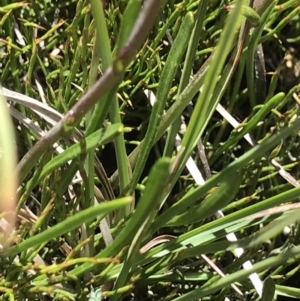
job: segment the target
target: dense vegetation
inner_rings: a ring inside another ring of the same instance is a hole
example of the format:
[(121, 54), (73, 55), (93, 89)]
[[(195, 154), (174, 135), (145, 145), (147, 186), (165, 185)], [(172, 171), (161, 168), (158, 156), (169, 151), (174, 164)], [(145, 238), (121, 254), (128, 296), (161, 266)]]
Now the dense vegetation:
[[(83, 0), (73, 1), (38, 0), (23, 2), (2, 0), (0, 10), (0, 76), (1, 80), (0, 137), (0, 200), (2, 239), (2, 249), (0, 253), (0, 300), (7, 300), (146, 300), (277, 300), (300, 299), (298, 262), (300, 257), (299, 190), (300, 121), (299, 117), (300, 93), (299, 0), (265, 1), (256, 0), (252, 10), (253, 1), (163, 0)], [(13, 201), (16, 189), (18, 193), (16, 205)], [(14, 224), (16, 214), (15, 231), (10, 229)], [(9, 106), (10, 120), (5, 99)]]

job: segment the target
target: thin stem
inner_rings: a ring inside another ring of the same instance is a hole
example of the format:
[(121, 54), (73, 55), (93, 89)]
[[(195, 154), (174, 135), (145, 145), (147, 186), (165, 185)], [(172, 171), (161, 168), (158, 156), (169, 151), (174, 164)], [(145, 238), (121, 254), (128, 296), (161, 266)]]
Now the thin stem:
[(131, 34), (126, 44), (113, 61), (113, 66), (108, 68), (101, 78), (97, 81), (93, 87), (87, 91), (87, 92), (55, 126), (31, 148), (18, 164), (17, 169), (20, 181), (22, 182), (31, 169), (43, 154), (56, 142), (61, 139), (64, 135), (69, 133), (80, 121), (87, 112), (94, 106), (98, 99), (108, 93), (114, 85), (118, 83), (123, 77), (124, 70), (132, 60), (134, 58), (137, 51), (141, 46), (153, 26), (162, 6), (167, 1), (155, 0), (148, 0), (145, 3), (138, 18)]

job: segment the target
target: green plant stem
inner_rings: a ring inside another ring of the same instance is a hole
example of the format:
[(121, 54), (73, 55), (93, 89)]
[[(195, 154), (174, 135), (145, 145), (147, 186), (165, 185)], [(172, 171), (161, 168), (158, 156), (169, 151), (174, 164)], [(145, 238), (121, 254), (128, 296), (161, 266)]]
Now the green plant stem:
[[(181, 94), (188, 84), (192, 73), (192, 69), (194, 60), (198, 46), (202, 30), (206, 12), (207, 7), (209, 0), (205, 0), (200, 2), (197, 12), (195, 20), (196, 20), (195, 24), (190, 40), (188, 47), (181, 78), (177, 94), (177, 98)], [(170, 157), (174, 149), (175, 143), (175, 139), (180, 127), (181, 119), (180, 117), (175, 121), (173, 122), (170, 128), (166, 142), (164, 150), (164, 156), (168, 156)]]

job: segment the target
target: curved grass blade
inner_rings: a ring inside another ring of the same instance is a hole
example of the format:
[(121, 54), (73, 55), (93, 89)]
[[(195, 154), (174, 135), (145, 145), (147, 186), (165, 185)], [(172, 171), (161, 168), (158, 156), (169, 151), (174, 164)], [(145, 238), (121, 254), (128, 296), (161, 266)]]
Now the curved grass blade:
[(132, 201), (132, 197), (125, 197), (120, 199), (112, 201), (103, 202), (98, 205), (88, 208), (79, 212), (74, 215), (69, 217), (65, 220), (46, 230), (36, 235), (31, 237), (16, 245), (0, 253), (1, 256), (14, 256), (19, 253), (27, 250), (35, 246), (40, 245), (49, 241), (54, 238), (58, 237), (67, 233), (79, 227), (84, 223), (87, 223), (91, 221), (96, 218), (103, 218), (110, 212), (117, 209), (122, 206), (125, 206)]
[[(133, 269), (141, 265), (149, 264), (151, 262), (155, 259), (159, 260), (169, 254), (173, 254), (174, 261), (180, 260), (201, 254), (210, 253), (214, 253), (225, 250), (232, 251), (237, 248), (241, 247), (246, 248), (254, 247), (258, 244), (253, 244), (253, 238), (257, 239), (260, 234), (256, 234), (251, 237), (241, 239), (236, 242), (224, 241), (220, 242), (219, 239), (223, 238), (229, 232), (236, 232), (247, 229), (247, 228), (260, 225), (262, 223), (266, 223), (276, 221), (283, 217), (288, 217), (290, 212), (283, 212), (281, 216), (278, 218), (274, 216), (267, 216), (260, 218), (255, 218), (255, 216), (249, 216), (239, 219), (230, 218), (231, 220), (226, 219), (225, 223), (221, 218), (218, 223), (216, 220), (183, 234), (167, 243), (154, 248), (142, 255), (135, 261)], [(168, 266), (163, 264), (161, 268)], [(183, 250), (183, 245), (187, 248)]]
[(5, 96), (7, 100), (21, 104), (29, 108), (39, 115), (51, 125), (54, 125), (64, 116), (51, 107), (26, 95), (13, 91), (10, 90), (2, 87), (1, 89), (0, 87), (0, 95), (1, 95)]
[(244, 125), (243, 125), (241, 129), (236, 129), (236, 130), (223, 145), (220, 146), (213, 155), (212, 160), (211, 158), (210, 162), (214, 162), (225, 150), (227, 150), (236, 145), (237, 142), (252, 130), (253, 130), (258, 123), (265, 118), (267, 114), (271, 112), (271, 110), (275, 108), (284, 99), (285, 95), (284, 93), (279, 93), (275, 95), (265, 103), (255, 115)]
[[(147, 231), (152, 220), (159, 209), (163, 196), (162, 192), (167, 186), (170, 173), (170, 160), (162, 157), (156, 164), (152, 170), (147, 181), (146, 188), (141, 199), (139, 201), (137, 208), (128, 224), (119, 236), (129, 237), (134, 235), (120, 273), (115, 284), (114, 289), (115, 291), (125, 285), (128, 278), (130, 270), (134, 263), (141, 243), (147, 236)], [(110, 298), (111, 301), (115, 301), (119, 299), (119, 295), (115, 295)]]
[(180, 215), (177, 215), (170, 220), (166, 222), (166, 226), (172, 226), (188, 224), (192, 224), (200, 221), (212, 215), (219, 210), (225, 207), (234, 198), (236, 193), (239, 188), (241, 177), (240, 173), (234, 172), (227, 177), (213, 193), (205, 198), (200, 204), (193, 206), (186, 211)]
[(116, 135), (122, 133), (123, 129), (123, 124), (113, 124), (104, 129), (100, 129), (87, 137), (83, 139), (79, 142), (66, 149), (63, 153), (59, 154), (55, 157), (49, 162), (45, 165), (40, 175), (39, 180), (40, 180), (46, 175), (58, 167), (66, 163), (70, 160), (74, 159), (94, 148), (107, 143), (113, 140)]
[[(122, 248), (129, 244), (132, 244), (132, 240), (136, 235), (151, 212), (159, 209), (159, 203), (162, 196), (162, 192), (165, 188), (171, 172), (170, 169), (170, 159), (162, 158), (155, 164), (150, 173), (143, 195), (130, 219), (123, 229), (115, 239), (113, 243), (106, 248), (95, 257), (99, 258), (104, 257), (109, 254), (109, 256), (119, 253)], [(93, 266), (89, 262), (72, 270), (72, 274), (76, 275), (80, 275)], [(120, 285), (125, 281), (128, 275), (124, 272), (123, 272), (119, 281)], [(139, 236), (139, 239), (135, 243), (136, 246), (133, 251), (132, 254), (136, 253), (136, 248), (140, 243), (143, 237)], [(126, 264), (124, 270), (126, 272), (129, 266)], [(133, 258), (130, 257), (129, 264)]]

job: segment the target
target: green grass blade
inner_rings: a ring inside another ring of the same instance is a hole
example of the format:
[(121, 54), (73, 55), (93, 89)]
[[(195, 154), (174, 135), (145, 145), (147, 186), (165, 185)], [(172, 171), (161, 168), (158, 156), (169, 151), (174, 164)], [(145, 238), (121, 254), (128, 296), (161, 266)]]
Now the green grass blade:
[(248, 86), (248, 91), (251, 105), (253, 106), (257, 103), (259, 103), (263, 101), (264, 100), (256, 100), (255, 98), (254, 69), (254, 55), (261, 36), (266, 23), (267, 22), (269, 17), (273, 11), (277, 1), (273, 1), (273, 2), (268, 8), (262, 16), (260, 20), (259, 26), (253, 31), (249, 44), (247, 52), (246, 71), (247, 80)]
[[(114, 52), (117, 53), (125, 44), (135, 23), (139, 13), (141, 6), (141, 1), (134, 0), (130, 0), (127, 5), (121, 23), (116, 46)], [(123, 135), (119, 135), (114, 141), (117, 160), (117, 164), (119, 172), (119, 188), (122, 192), (129, 183), (130, 179), (129, 177), (129, 173), (132, 173), (127, 156), (124, 137)], [(120, 110), (118, 102), (117, 96), (115, 96), (112, 103), (110, 110), (110, 116), (111, 122), (116, 123), (120, 123), (121, 121)], [(116, 214), (116, 222), (121, 220), (130, 213), (130, 206), (126, 207), (122, 207)]]
[(157, 131), (163, 112), (174, 77), (180, 63), (185, 50), (193, 27), (194, 21), (193, 15), (189, 12), (184, 19), (179, 32), (170, 51), (165, 65), (161, 76), (161, 80), (158, 88), (157, 95), (157, 99), (154, 105), (151, 113), (150, 120), (147, 132), (145, 136), (143, 144), (139, 152), (139, 156), (133, 173), (132, 178), (129, 189), (129, 195), (133, 192), (138, 182), (141, 175), (155, 138)]
[(104, 13), (103, 5), (101, 1), (95, 0), (90, 0), (91, 4), (92, 12), (94, 17), (95, 27), (97, 39), (99, 39), (99, 46), (100, 54), (102, 61), (102, 67), (104, 71), (109, 67), (110, 67), (112, 60), (112, 56), (110, 46), (110, 41), (108, 32), (106, 24), (106, 19)]
[[(139, 201), (137, 208), (125, 229), (119, 235), (119, 237), (132, 237), (132, 233), (134, 235), (125, 260), (123, 263), (122, 268), (114, 287), (115, 290), (125, 285), (128, 279), (130, 270), (134, 264), (141, 242), (145, 240), (148, 227), (159, 208), (163, 197), (161, 192), (164, 190), (167, 185), (170, 172), (170, 159), (161, 158), (156, 164), (150, 174), (147, 183), (146, 188), (142, 197)], [(109, 300), (114, 301), (118, 300), (120, 296), (115, 295)]]
[(121, 20), (120, 30), (118, 34), (116, 45), (114, 50), (114, 54), (115, 53), (121, 50), (121, 49), (125, 44), (129, 36), (136, 21), (139, 12), (141, 7), (141, 1), (139, 0), (129, 0), (125, 10), (122, 16), (122, 22)]
[(189, 206), (195, 202), (200, 198), (209, 190), (228, 177), (231, 173), (246, 167), (252, 161), (262, 157), (265, 153), (267, 151), (279, 144), (281, 140), (287, 137), (300, 127), (300, 117), (288, 127), (277, 133), (277, 134), (266, 140), (261, 144), (254, 147), (246, 153), (237, 159), (225, 168), (219, 173), (213, 177), (208, 180), (204, 185), (196, 188), (193, 188), (186, 194), (175, 204), (163, 213), (153, 222), (152, 227), (153, 227), (152, 231), (154, 232), (158, 229), (164, 225), (166, 220), (170, 220), (171, 218), (184, 210)]
[[(111, 245), (107, 246), (104, 250), (97, 255), (97, 258), (106, 257), (106, 254), (117, 254), (124, 247), (128, 244), (132, 244), (132, 240), (151, 212), (159, 209), (159, 202), (162, 196), (162, 192), (165, 188), (168, 182), (169, 177), (170, 173), (170, 159), (162, 158), (155, 164), (151, 171), (144, 193), (130, 219), (123, 230), (119, 234)], [(73, 270), (71, 274), (78, 275), (83, 273), (92, 267), (91, 263), (87, 263)], [(119, 283), (123, 283), (127, 275), (124, 271), (121, 278)], [(125, 266), (125, 272), (128, 268), (128, 266)], [(140, 241), (139, 239), (137, 245)]]
[(272, 278), (270, 277), (269, 277), (264, 281), (263, 286), (263, 292), (261, 300), (264, 301), (274, 301), (275, 293), (275, 284)]
[[(95, 131), (98, 127), (102, 127), (102, 124), (106, 115), (107, 115), (111, 102), (111, 97), (115, 98), (116, 90), (117, 92), (117, 87), (113, 87), (113, 92), (108, 95), (103, 96), (101, 100), (96, 106), (94, 111), (91, 117), (90, 123), (87, 129), (87, 135), (88, 135)], [(103, 67), (105, 71), (111, 64), (112, 60), (112, 55), (110, 52), (110, 44), (106, 27), (103, 14), (103, 11), (101, 2), (96, 0), (97, 4), (95, 4), (95, 12), (97, 15), (97, 7), (101, 5), (101, 13), (98, 17), (96, 21), (99, 22), (97, 34), (101, 35), (97, 38), (104, 44), (100, 50), (102, 59), (105, 56), (105, 63)], [(129, 23), (125, 25), (121, 23), (120, 30), (118, 38), (117, 46), (114, 51), (120, 51), (126, 42), (134, 24), (135, 23)], [(127, 8), (124, 13), (126, 13), (126, 16), (131, 22), (136, 21), (138, 11), (136, 7), (137, 5), (136, 1), (130, 1), (127, 6), (134, 11), (130, 12)], [(102, 29), (103, 29), (105, 34), (102, 40)], [(118, 100), (114, 99), (113, 103)]]
[(49, 162), (45, 165), (39, 178), (41, 179), (55, 169), (60, 166), (66, 163), (70, 160), (74, 159), (94, 148), (112, 141), (115, 136), (120, 134), (123, 130), (123, 124), (114, 124), (109, 126), (105, 129), (100, 129), (82, 140), (66, 149), (63, 153), (59, 154), (55, 157)]
[[(284, 212), (278, 219), (274, 216), (265, 216), (261, 218), (250, 217), (254, 214), (262, 211), (259, 209), (267, 207), (270, 208), (277, 202), (277, 206), (281, 202), (287, 202), (293, 199), (293, 197), (299, 193), (299, 188), (290, 193), (280, 195), (280, 198), (271, 198), (261, 204), (256, 204), (237, 212), (231, 214), (220, 219), (215, 220), (192, 230), (185, 233), (172, 240), (166, 244), (154, 248), (147, 253), (142, 255), (136, 263), (137, 266), (147, 264), (155, 258), (159, 258), (165, 256), (166, 254), (173, 253), (182, 249), (182, 246), (187, 246), (191, 243), (199, 252), (198, 254), (212, 251), (209, 246), (215, 246), (217, 251), (221, 250), (217, 248), (222, 248), (222, 246), (211, 242), (218, 240), (226, 235), (227, 233), (236, 232), (261, 224), (276, 221), (289, 216), (290, 212)], [(250, 240), (240, 240), (235, 244), (229, 244), (225, 247), (231, 250), (237, 247), (253, 247), (257, 245), (257, 243), (253, 243), (253, 239), (257, 239), (260, 234), (252, 236)], [(191, 254), (187, 251), (188, 252), (187, 257)]]
[(204, 81), (204, 85), (203, 90), (198, 99), (191, 118), (189, 125), (182, 141), (182, 146), (186, 147), (186, 158), (183, 163), (185, 166), (185, 162), (201, 136), (208, 121), (210, 116), (211, 116), (216, 105), (211, 97), (215, 88), (219, 74), (220, 74), (235, 37), (235, 33), (241, 22), (242, 10), (242, 1), (238, 1), (235, 8), (229, 16), (223, 31), (206, 75)]
[(296, 299), (299, 299), (300, 297), (300, 289), (293, 287), (286, 286), (280, 285), (276, 285), (276, 291), (277, 295), (279, 295), (288, 297)]
[(241, 174), (236, 172), (230, 174), (220, 185), (215, 191), (204, 199), (201, 203), (191, 207), (181, 214), (175, 216), (171, 220), (166, 222), (166, 226), (171, 226), (188, 224), (192, 224), (200, 221), (210, 216), (211, 216), (219, 210), (223, 208), (228, 204), (229, 204), (234, 197), (239, 187), (241, 179)]
[(237, 142), (247, 134), (251, 132), (256, 127), (258, 123), (266, 117), (266, 115), (270, 113), (272, 109), (273, 109), (282, 102), (286, 94), (282, 93), (278, 93), (266, 102), (254, 116), (244, 125), (240, 128), (236, 129), (235, 131), (224, 144), (219, 147), (213, 155), (213, 156), (210, 160), (210, 162), (214, 162), (226, 149), (227, 152), (230, 148), (235, 146)]
[(87, 223), (100, 216), (102, 218), (110, 212), (116, 209), (121, 206), (125, 206), (132, 201), (132, 197), (127, 197), (112, 201), (108, 201), (100, 204), (81, 211), (63, 221), (48, 229), (36, 235), (29, 238), (5, 251), (1, 255), (10, 256), (14, 256), (19, 253), (27, 250), (33, 247), (44, 243), (49, 241), (54, 238), (58, 237), (71, 231), (79, 227), (84, 223)]
[(251, 245), (255, 246), (264, 242), (279, 235), (282, 231), (284, 227), (290, 225), (299, 220), (299, 218), (300, 210), (295, 210), (290, 213), (285, 215), (281, 218), (274, 222), (263, 228), (259, 231), (259, 235), (251, 242)]
[[(164, 133), (174, 120), (180, 116), (183, 110), (188, 104), (192, 97), (198, 92), (202, 85), (203, 81), (206, 82), (206, 87), (200, 95), (195, 108), (186, 133), (181, 145), (186, 147), (186, 153), (185, 158), (182, 162), (181, 170), (183, 169), (191, 151), (198, 141), (209, 119), (209, 114), (212, 114), (213, 109), (216, 104), (209, 100), (214, 88), (214, 86), (217, 82), (218, 74), (222, 69), (222, 61), (224, 63), (228, 53), (232, 48), (235, 35), (235, 30), (232, 28), (237, 28), (239, 24), (238, 20), (241, 16), (241, 5), (237, 5), (229, 18), (231, 23), (227, 22), (226, 25), (226, 31), (224, 30), (216, 52), (207, 61), (197, 73), (195, 82), (190, 84), (183, 92), (181, 96), (163, 118), (154, 141), (156, 142)], [(144, 147), (144, 141), (137, 147), (129, 157), (131, 165), (134, 166), (140, 155), (141, 149)], [(178, 179), (178, 176), (173, 177)], [(209, 75), (207, 71), (211, 72)]]
[(295, 247), (290, 250), (278, 256), (275, 256), (261, 261), (261, 262), (254, 264), (252, 269), (248, 270), (242, 270), (238, 271), (216, 281), (210, 285), (206, 287), (201, 287), (194, 290), (177, 298), (173, 299), (175, 301), (188, 301), (193, 300), (210, 295), (225, 287), (230, 285), (232, 283), (241, 281), (241, 279), (246, 279), (246, 277), (255, 272), (259, 272), (269, 268), (272, 266), (274, 267), (279, 265), (290, 258), (290, 257), (295, 256), (299, 257), (300, 253), (300, 247)]
[[(196, 19), (195, 25), (188, 45), (187, 53), (185, 59), (182, 73), (178, 89), (177, 98), (182, 92), (188, 84), (192, 73), (193, 64), (200, 39), (201, 33), (202, 33), (203, 25), (209, 0), (205, 0), (200, 2), (196, 15), (195, 19)], [(175, 139), (180, 127), (181, 119), (177, 117), (177, 120), (173, 122), (170, 128), (164, 149), (164, 156), (171, 156), (174, 149), (175, 143)]]

